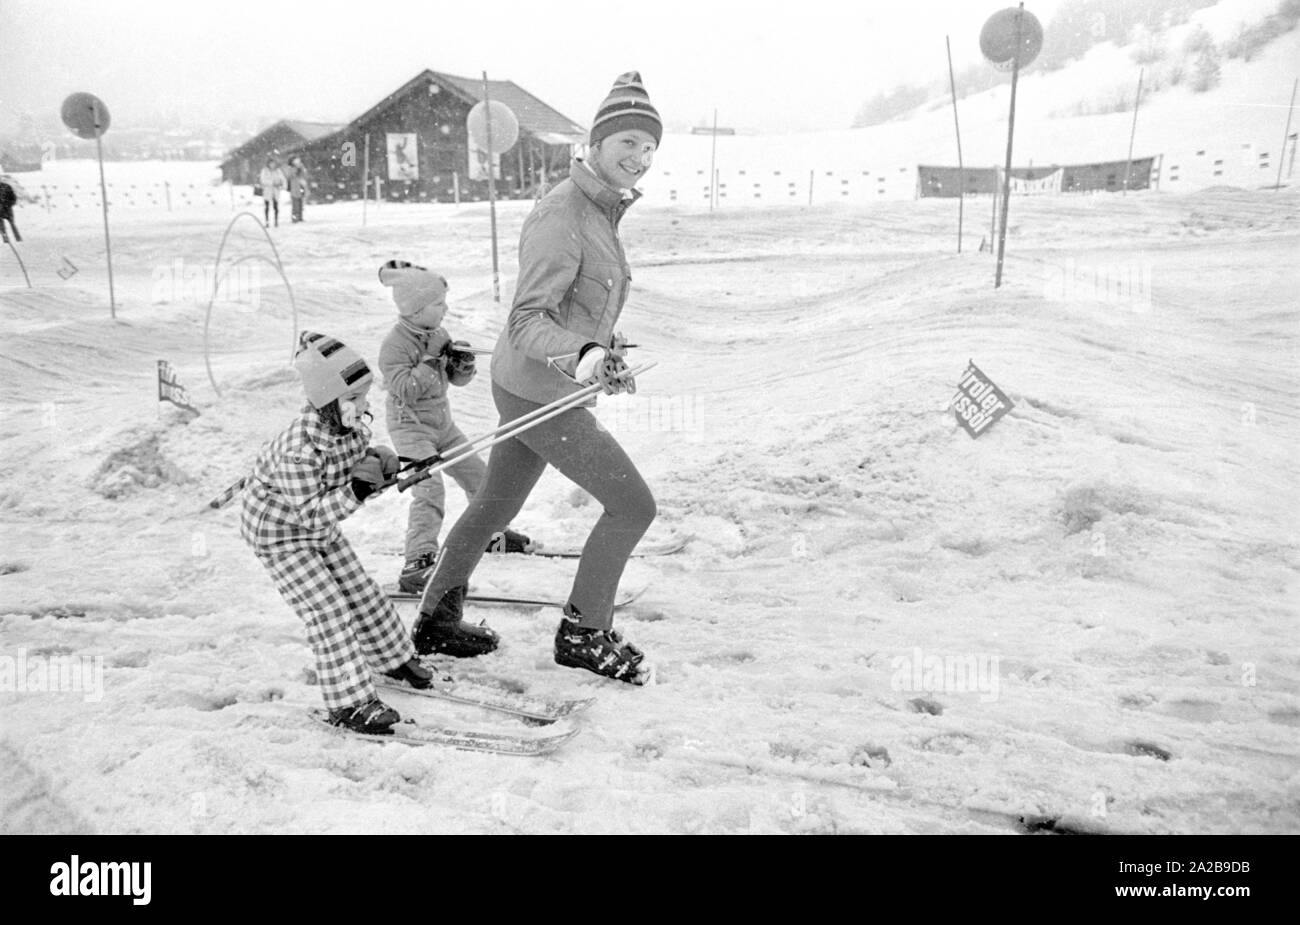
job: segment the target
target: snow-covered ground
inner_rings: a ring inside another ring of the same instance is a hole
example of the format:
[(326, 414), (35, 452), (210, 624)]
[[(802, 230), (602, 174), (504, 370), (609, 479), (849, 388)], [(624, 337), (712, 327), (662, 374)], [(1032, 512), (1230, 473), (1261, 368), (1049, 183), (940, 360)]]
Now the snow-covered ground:
[[(597, 697), (575, 740), (545, 760), (347, 741), (305, 717), (320, 702), (301, 626), (237, 536), (236, 510), (201, 509), (296, 412), (300, 392), (287, 362), (295, 324), (278, 275), (261, 259), (243, 262), (211, 314), (213, 391), (204, 366), (204, 312), (229, 205), (114, 210), (116, 320), (110, 319), (98, 212), (19, 211), (30, 290), (7, 248), (0, 256), (0, 434), (4, 480), (0, 495), (0, 817), (7, 832), (1015, 832), (1039, 820), (1093, 832), (1300, 832), (1300, 655), (1296, 645), (1299, 197), (1294, 188), (1013, 201), (1005, 285), (994, 292), (992, 257), (976, 250), (988, 203), (969, 206), (965, 253), (955, 254), (955, 202), (931, 201), (708, 210), (640, 203), (623, 225), (636, 279), (621, 327), (659, 367), (643, 376), (637, 396), (603, 400), (601, 414), (639, 463), (661, 506), (650, 539), (693, 534), (684, 553), (633, 563), (626, 584), (647, 590), (617, 621), (657, 662), (657, 685), (637, 690), (553, 665), (549, 652), (555, 610), (483, 608), (505, 645), (464, 669), (482, 680), (546, 695)], [(363, 228), (359, 203), (308, 207), (307, 222), (272, 232), (295, 296), (298, 325), (337, 335), (372, 358), (395, 313), (374, 272), (390, 256), (438, 267), (451, 280), (451, 330), (488, 347), (506, 317), (525, 202), (500, 205), (502, 302), (493, 302), (487, 205), (371, 207)], [(588, 498), (549, 472), (516, 524), (552, 544), (581, 538), (597, 514)], [(344, 528), (377, 578), (390, 581), (399, 567), (405, 499), (392, 493), (359, 511)], [(944, 409), (969, 358), (1014, 399), (1014, 411), (974, 442)], [(488, 562), (479, 581), (564, 594), (572, 562), (513, 569)], [(155, 360), (170, 360), (203, 412), (197, 419), (156, 401)], [(485, 375), (455, 396), (457, 417), (471, 435), (494, 424)], [(246, 219), (233, 231), (224, 262), (271, 251)], [(455, 709), (452, 721), (497, 729), (510, 723)], [(32, 691), (48, 668), (64, 669), (59, 691)], [(449, 488), (453, 518), (464, 497)]]

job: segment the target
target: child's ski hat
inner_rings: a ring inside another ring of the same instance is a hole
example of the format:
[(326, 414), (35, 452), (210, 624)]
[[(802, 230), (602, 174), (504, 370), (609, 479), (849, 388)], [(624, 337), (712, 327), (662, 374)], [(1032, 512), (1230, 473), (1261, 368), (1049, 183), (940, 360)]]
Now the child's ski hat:
[(300, 376), (309, 403), (318, 410), (347, 393), (369, 384), (373, 379), (370, 368), (359, 354), (336, 339), (310, 331), (304, 331), (299, 338), (299, 348), (295, 356), (294, 365)]
[(392, 288), (394, 301), (401, 316), (407, 316), (416, 313), (428, 305), (445, 302), (448, 285), (444, 276), (404, 260), (388, 260), (379, 270), (379, 279), (382, 284)]

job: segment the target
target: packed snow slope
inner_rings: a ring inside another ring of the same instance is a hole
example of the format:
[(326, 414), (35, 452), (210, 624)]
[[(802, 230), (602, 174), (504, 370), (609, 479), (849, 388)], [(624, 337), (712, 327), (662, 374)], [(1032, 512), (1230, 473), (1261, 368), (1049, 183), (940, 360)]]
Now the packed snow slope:
[[(620, 326), (657, 367), (640, 378), (638, 395), (601, 400), (600, 414), (641, 467), (660, 504), (649, 540), (693, 534), (685, 552), (632, 563), (625, 584), (647, 590), (616, 622), (656, 663), (656, 684), (637, 689), (552, 664), (553, 608), (477, 608), (505, 639), (498, 653), (455, 667), (478, 680), (536, 694), (596, 697), (576, 739), (548, 759), (506, 758), (348, 739), (307, 719), (320, 700), (302, 627), (237, 535), (237, 508), (203, 510), (301, 406), (289, 360), (293, 309), (260, 229), (243, 219), (223, 257), (237, 283), (212, 308), (213, 390), (204, 367), (205, 310), (227, 210), (120, 213), (113, 232), (117, 320), (110, 319), (98, 216), (23, 212), (29, 290), (9, 252), (0, 261), (0, 444), (3, 454), (0, 571), (0, 824), (6, 832), (758, 832), (1014, 833), (1034, 830), (1161, 833), (1300, 832), (1300, 656), (1296, 647), (1297, 510), (1297, 192), (1287, 189), (1014, 200), (1003, 288), (993, 290), (994, 259), (977, 249), (988, 204), (969, 204), (964, 252), (955, 253), (955, 202), (930, 201), (706, 211), (683, 206), (634, 208), (623, 222), (635, 287)], [(393, 256), (436, 267), (451, 280), (449, 330), (490, 347), (508, 309), (524, 202), (500, 205), (502, 299), (494, 302), (487, 205), (383, 207), (309, 206), (306, 223), (272, 231), (296, 304), (297, 325), (338, 336), (373, 359), (396, 314), (375, 270)], [(553, 545), (581, 540), (599, 513), (590, 498), (548, 472), (515, 525)], [(400, 565), (406, 499), (392, 492), (356, 513), (344, 530), (378, 580), (391, 581)], [(1014, 400), (1010, 414), (973, 441), (945, 409), (970, 359)], [(478, 583), (564, 595), (574, 563), (488, 561)], [(453, 396), (458, 421), (470, 435), (494, 426), (486, 373)], [(34, 691), (50, 667), (86, 658), (103, 670), (95, 690)], [(170, 360), (202, 412), (197, 418), (156, 401), (155, 360)], [(448, 722), (505, 729), (510, 721), (448, 708)], [(450, 519), (465, 499), (450, 486)]]

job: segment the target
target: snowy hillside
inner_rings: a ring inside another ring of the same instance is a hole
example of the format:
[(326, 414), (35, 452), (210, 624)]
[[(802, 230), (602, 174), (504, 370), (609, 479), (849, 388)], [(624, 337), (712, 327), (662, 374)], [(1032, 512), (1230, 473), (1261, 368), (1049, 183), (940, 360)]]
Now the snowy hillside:
[[(301, 626), (238, 537), (235, 510), (202, 510), (299, 407), (299, 389), (286, 363), (293, 330), (289, 301), (273, 270), (256, 260), (213, 312), (213, 365), (222, 397), (206, 382), (203, 310), (229, 205), (113, 211), (118, 321), (110, 321), (97, 212), (19, 210), (31, 290), (7, 250), (0, 260), (0, 355), (3, 551), (0, 555), (0, 818), (8, 832), (1019, 832), (1035, 826), (1117, 832), (1295, 832), (1300, 829), (1300, 654), (1296, 646), (1297, 249), (1300, 195), (1291, 189), (1021, 200), (1013, 203), (1006, 286), (994, 293), (988, 254), (953, 252), (954, 203), (931, 201), (708, 210), (645, 201), (624, 222), (635, 287), (621, 326), (657, 365), (635, 396), (604, 400), (600, 413), (641, 467), (661, 506), (649, 539), (693, 534), (684, 553), (634, 563), (626, 584), (647, 589), (617, 622), (657, 662), (657, 685), (636, 690), (554, 666), (548, 652), (556, 611), (502, 607), (476, 611), (504, 635), (503, 649), (464, 668), (480, 680), (534, 693), (597, 698), (574, 741), (550, 759), (503, 758), (344, 740), (305, 718), (320, 703)], [(372, 207), (363, 229), (359, 205), (308, 206), (307, 223), (274, 232), (297, 303), (298, 325), (333, 333), (372, 358), (395, 315), (374, 269), (394, 255), (436, 266), (451, 280), (451, 331), (488, 347), (509, 304), (523, 202), (500, 207), (504, 299), (493, 303), (486, 205)], [(598, 514), (587, 498), (550, 472), (516, 523), (552, 544), (581, 537)], [(399, 566), (405, 499), (391, 494), (362, 509), (344, 528), (376, 577), (391, 581)], [(1011, 414), (973, 442), (944, 409), (971, 358), (1016, 402)], [(563, 593), (573, 563), (518, 568), (490, 562), (478, 580)], [(155, 360), (171, 360), (203, 413), (195, 419), (155, 401)], [(485, 375), (455, 396), (459, 423), (471, 435), (494, 424)], [(84, 660), (87, 690), (33, 691), (39, 674)], [(270, 252), (250, 222), (236, 230), (228, 258)], [(509, 724), (457, 709), (453, 721), (499, 728)]]

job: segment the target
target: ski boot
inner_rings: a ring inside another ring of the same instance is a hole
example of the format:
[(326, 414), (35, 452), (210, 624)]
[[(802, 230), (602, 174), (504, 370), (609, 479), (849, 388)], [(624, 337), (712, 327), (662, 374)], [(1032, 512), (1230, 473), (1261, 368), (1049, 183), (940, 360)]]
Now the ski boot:
[(463, 621), (463, 603), (467, 587), (462, 585), (446, 590), (431, 613), (419, 612), (413, 631), (413, 641), (416, 651), (421, 655), (444, 654), (456, 657), (473, 657), (493, 652), (498, 646), (499, 636), (484, 624), (473, 625)]
[(624, 642), (618, 631), (580, 627), (581, 613), (571, 604), (566, 604), (561, 621), (556, 633), (554, 645), (554, 660), (559, 665), (586, 669), (600, 675), (637, 685), (645, 685), (650, 673), (641, 665), (645, 654), (634, 645)]
[(374, 735), (385, 735), (393, 733), (391, 727), (401, 720), (398, 712), (375, 697), (361, 705), (329, 711), (329, 721), (331, 725), (342, 727), (358, 733)]
[(422, 664), (418, 657), (413, 657), (402, 664), (391, 670), (384, 672), (386, 676), (404, 682), (417, 689), (426, 689), (432, 685), (434, 678), (434, 672)]
[(421, 594), (435, 564), (437, 551), (422, 554), (414, 559), (408, 560), (399, 576), (398, 585), (400, 591), (410, 594)]
[(487, 553), (530, 553), (534, 550), (535, 546), (529, 537), (511, 529), (507, 528), (494, 534), (486, 547)]

